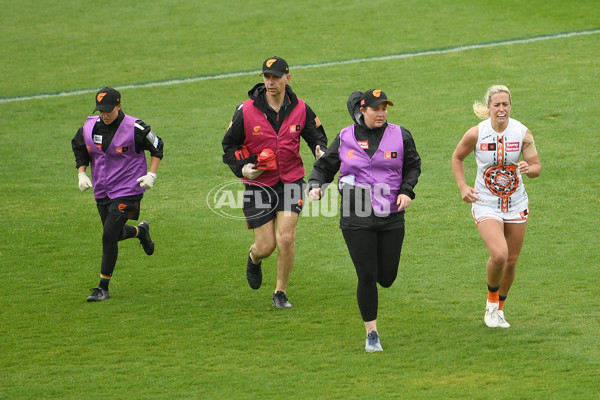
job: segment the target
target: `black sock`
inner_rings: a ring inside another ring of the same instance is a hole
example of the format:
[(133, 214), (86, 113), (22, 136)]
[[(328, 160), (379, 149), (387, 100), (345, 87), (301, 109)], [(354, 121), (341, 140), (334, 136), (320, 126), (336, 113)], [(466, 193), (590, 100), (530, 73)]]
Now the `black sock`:
[(108, 289), (110, 281), (110, 277), (108, 277), (108, 278), (101, 274), (100, 283), (99, 282), (99, 287), (107, 291), (110, 289)]
[(487, 288), (489, 289), (487, 290), (493, 293), (498, 291), (499, 290), (499, 286), (497, 287), (490, 287), (488, 283)]

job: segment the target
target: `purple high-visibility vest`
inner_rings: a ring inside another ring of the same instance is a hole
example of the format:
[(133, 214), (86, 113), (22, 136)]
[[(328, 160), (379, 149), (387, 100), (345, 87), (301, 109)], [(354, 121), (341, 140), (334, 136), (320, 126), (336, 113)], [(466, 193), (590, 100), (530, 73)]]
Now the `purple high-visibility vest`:
[(398, 212), (396, 204), (397, 198), (402, 181), (402, 175), (404, 152), (402, 133), (401, 127), (393, 124), (388, 124), (378, 148), (371, 159), (356, 139), (354, 132), (354, 125), (344, 128), (340, 133), (340, 144), (338, 152), (341, 163), (340, 170), (340, 184), (344, 182), (353, 184), (370, 191), (371, 204), (376, 214), (386, 214)]
[(92, 133), (95, 125), (99, 120), (99, 116), (91, 116), (87, 118), (83, 128), (83, 134), (87, 149), (91, 157), (90, 161), (94, 194), (95, 198), (103, 198), (108, 197), (112, 199), (144, 193), (145, 189), (140, 186), (136, 179), (147, 174), (147, 165), (145, 153), (141, 151), (138, 155), (135, 150), (135, 129), (134, 125), (137, 118), (126, 115), (114, 135), (111, 143), (105, 151), (101, 150), (102, 142), (101, 136), (94, 138)]

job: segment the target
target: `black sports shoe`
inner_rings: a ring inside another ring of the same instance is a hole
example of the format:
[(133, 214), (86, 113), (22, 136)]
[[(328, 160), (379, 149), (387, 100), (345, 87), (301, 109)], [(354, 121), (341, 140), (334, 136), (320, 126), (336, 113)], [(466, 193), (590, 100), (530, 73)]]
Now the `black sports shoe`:
[(154, 252), (154, 243), (151, 238), (149, 232), (149, 222), (143, 220), (138, 226), (138, 238), (144, 250), (147, 255), (152, 255)]
[(281, 291), (278, 291), (274, 293), (273, 298), (273, 304), (276, 308), (281, 309), (288, 308), (292, 308), (292, 304), (289, 301), (285, 293)]
[(251, 245), (248, 257), (247, 266), (247, 279), (249, 284), (252, 289), (256, 290), (260, 288), (262, 283), (262, 279), (261, 260), (257, 265), (251, 260), (250, 254), (252, 250), (252, 246)]
[(96, 302), (105, 300), (110, 298), (109, 291), (107, 290), (102, 289), (101, 287), (97, 287), (97, 288), (92, 289), (92, 293), (91, 295), (87, 297), (87, 301), (90, 302)]

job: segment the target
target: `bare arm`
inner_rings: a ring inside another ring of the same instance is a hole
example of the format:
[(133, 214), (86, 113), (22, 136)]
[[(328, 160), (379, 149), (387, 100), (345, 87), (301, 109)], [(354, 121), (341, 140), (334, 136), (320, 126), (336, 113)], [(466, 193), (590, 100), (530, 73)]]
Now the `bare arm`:
[(523, 155), (523, 161), (519, 162), (518, 166), (521, 173), (524, 174), (530, 178), (535, 178), (539, 176), (541, 172), (541, 166), (539, 158), (534, 142), (533, 137), (530, 131), (528, 130), (524, 139), (523, 144), (522, 157)]
[(157, 174), (157, 170), (159, 165), (161, 161), (161, 158), (153, 156), (151, 156), (150, 166), (149, 168), (149, 172), (151, 172), (155, 174)]

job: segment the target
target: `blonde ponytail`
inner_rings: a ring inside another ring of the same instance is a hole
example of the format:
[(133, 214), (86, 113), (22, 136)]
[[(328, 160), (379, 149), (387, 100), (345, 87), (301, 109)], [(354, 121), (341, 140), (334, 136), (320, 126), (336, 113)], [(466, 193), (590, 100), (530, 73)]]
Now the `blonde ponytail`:
[(490, 114), (488, 108), (487, 110), (487, 106), (479, 101), (475, 101), (473, 105), (473, 110), (476, 116), (481, 119), (484, 120), (490, 117)]

